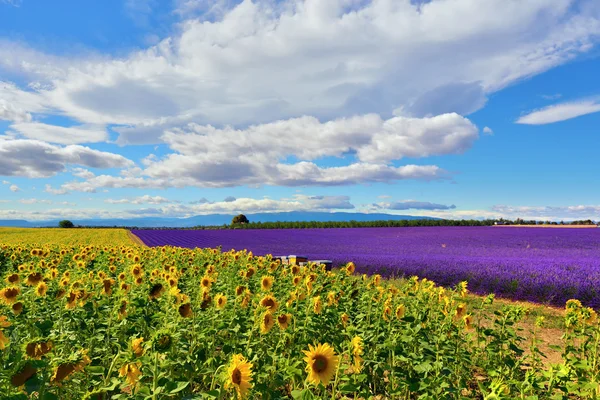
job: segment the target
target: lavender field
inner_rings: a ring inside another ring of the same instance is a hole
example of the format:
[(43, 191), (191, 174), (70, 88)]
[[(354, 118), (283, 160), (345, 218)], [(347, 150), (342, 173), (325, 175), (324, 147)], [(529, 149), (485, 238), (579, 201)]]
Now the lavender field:
[(549, 229), (527, 228), (461, 227), (419, 227), (415, 228), (372, 228), (273, 230), (132, 230), (148, 246), (215, 247), (222, 246), (223, 251), (247, 249), (258, 255), (303, 255), (313, 259), (331, 259), (335, 266), (351, 261), (355, 263), (359, 272), (401, 277), (415, 275), (428, 278), (442, 285), (452, 285), (467, 279), (471, 291), (482, 294), (491, 293), (510, 298), (547, 303), (562, 306), (569, 298), (577, 298), (589, 306), (600, 307), (600, 229)]

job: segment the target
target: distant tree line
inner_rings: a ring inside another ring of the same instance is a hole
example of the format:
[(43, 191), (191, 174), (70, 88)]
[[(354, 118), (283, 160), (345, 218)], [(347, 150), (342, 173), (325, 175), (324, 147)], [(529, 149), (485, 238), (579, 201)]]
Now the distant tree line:
[(353, 221), (289, 221), (267, 222), (250, 222), (246, 216), (240, 214), (233, 219), (231, 224), (205, 226), (183, 227), (147, 227), (125, 226), (75, 226), (75, 228), (115, 228), (156, 230), (161, 229), (186, 230), (216, 230), (239, 229), (297, 229), (326, 228), (397, 227), (430, 227), (453, 226), (482, 226), (505, 225), (595, 225), (596, 223), (589, 219), (566, 222), (527, 220), (519, 218), (512, 220), (503, 219), (467, 220), (433, 219), (399, 220)]

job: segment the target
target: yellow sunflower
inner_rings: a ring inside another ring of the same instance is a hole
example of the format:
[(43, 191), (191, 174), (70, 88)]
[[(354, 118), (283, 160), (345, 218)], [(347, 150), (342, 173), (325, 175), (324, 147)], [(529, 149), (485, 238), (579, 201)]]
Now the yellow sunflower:
[(15, 303), (18, 295), (20, 294), (20, 289), (17, 287), (8, 287), (1, 290), (0, 291), (0, 300), (7, 305), (10, 305)]
[(221, 294), (217, 294), (215, 297), (215, 304), (218, 309), (223, 309), (226, 305), (227, 301), (227, 297), (225, 295)]
[(325, 386), (332, 380), (337, 370), (339, 359), (335, 354), (333, 349), (329, 344), (325, 343), (326, 344), (320, 344), (315, 347), (309, 345), (309, 351), (303, 351), (306, 356), (303, 360), (307, 363), (306, 370), (308, 374), (307, 380), (311, 383), (318, 385), (321, 383)]
[(35, 291), (36, 295), (42, 297), (46, 295), (48, 288), (47, 284), (46, 283), (42, 281), (36, 286), (36, 290)]
[(4, 350), (6, 347), (10, 342), (9, 338), (6, 336), (2, 330), (0, 330), (0, 350)]
[(141, 363), (137, 362), (135, 363), (128, 363), (123, 365), (119, 370), (119, 375), (126, 378), (126, 382), (131, 386), (135, 386), (142, 375), (141, 370), (140, 372)]
[(292, 315), (288, 313), (289, 314), (282, 314), (277, 317), (277, 321), (279, 326), (282, 330), (284, 330), (288, 328), (291, 321)]
[(363, 343), (362, 339), (358, 336), (355, 336), (351, 342), (354, 365), (353, 365), (355, 373), (359, 373), (362, 369), (362, 364), (363, 360), (361, 356), (362, 356), (364, 352)]
[(269, 311), (274, 312), (278, 309), (278, 303), (275, 297), (271, 295), (266, 295), (261, 299), (260, 304), (261, 306), (266, 307)]
[(269, 332), (272, 328), (274, 325), (274, 319), (273, 314), (269, 311), (268, 310), (262, 315), (261, 319), (260, 330), (261, 334), (265, 334)]
[(236, 296), (240, 296), (245, 292), (246, 288), (245, 286), (239, 285), (241, 286), (237, 286), (235, 290)]
[(313, 304), (313, 312), (316, 314), (320, 314), (322, 311), (322, 302), (320, 296), (316, 296), (312, 298)]
[(138, 338), (134, 338), (131, 343), (132, 350), (134, 354), (138, 357), (142, 356), (144, 352), (143, 343), (144, 339), (145, 338), (142, 337)]
[(397, 306), (395, 313), (397, 318), (400, 319), (401, 319), (404, 317), (405, 313), (405, 307), (403, 304), (399, 304), (401, 305)]
[(6, 282), (10, 284), (15, 284), (19, 283), (20, 279), (20, 276), (16, 273), (15, 273), (8, 275), (6, 278)]
[(252, 363), (248, 362), (241, 354), (234, 354), (226, 372), (225, 389), (235, 389), (238, 398), (243, 399), (252, 387)]
[(344, 327), (346, 327), (348, 322), (349, 318), (348, 314), (344, 313), (343, 313), (340, 318), (341, 318), (341, 321)]
[(261, 280), (261, 289), (264, 291), (270, 291), (273, 285), (274, 279), (272, 276), (270, 276), (266, 275), (268, 276), (263, 276)]
[(23, 304), (22, 302), (18, 302), (14, 304), (13, 303), (12, 307), (13, 313), (16, 315), (20, 315), (23, 310)]
[(346, 274), (349, 276), (354, 274), (355, 270), (355, 265), (353, 262), (349, 262), (346, 266)]
[(28, 357), (33, 359), (40, 360), (42, 356), (46, 354), (51, 351), (53, 345), (51, 341), (43, 342), (45, 341), (34, 342), (28, 343), (25, 347), (25, 351)]

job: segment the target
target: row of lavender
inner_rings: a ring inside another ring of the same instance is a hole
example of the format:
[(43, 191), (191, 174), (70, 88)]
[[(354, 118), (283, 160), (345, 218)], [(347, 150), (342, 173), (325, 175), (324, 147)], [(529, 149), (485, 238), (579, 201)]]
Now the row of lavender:
[(359, 272), (376, 273), (390, 277), (415, 275), (433, 280), (438, 284), (450, 286), (467, 279), (471, 291), (483, 294), (490, 293), (521, 300), (542, 302), (562, 306), (569, 298), (576, 298), (590, 306), (600, 308), (600, 229), (553, 229), (474, 227), (421, 227), (417, 228), (364, 228), (285, 230), (218, 230), (214, 231), (142, 230), (132, 231), (148, 246), (171, 245), (185, 247), (221, 247), (225, 251), (232, 249), (247, 249), (258, 255), (270, 254), (277, 255), (297, 254), (306, 256), (310, 259), (331, 259), (335, 267), (352, 260)]

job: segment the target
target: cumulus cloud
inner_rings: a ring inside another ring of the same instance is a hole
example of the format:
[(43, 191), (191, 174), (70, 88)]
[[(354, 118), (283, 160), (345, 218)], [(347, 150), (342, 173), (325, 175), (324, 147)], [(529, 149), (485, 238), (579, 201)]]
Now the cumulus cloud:
[(53, 143), (62, 144), (76, 144), (85, 143), (104, 142), (109, 138), (105, 127), (93, 126), (81, 126), (65, 127), (46, 124), (38, 122), (19, 122), (11, 125), (9, 128), (17, 132), (21, 135), (27, 138)]
[(578, 101), (567, 102), (549, 106), (539, 110), (534, 111), (519, 118), (516, 123), (520, 124), (535, 125), (544, 125), (567, 120), (581, 116), (598, 112), (600, 112), (600, 100), (596, 99), (590, 99)]
[(483, 133), (486, 135), (493, 135), (494, 133), (492, 129), (486, 126), (486, 127), (483, 128)]
[[(582, 6), (573, 7), (570, 0), (556, 0), (519, 2), (466, 0), (418, 2), (407, 1), (287, 0), (276, 2), (268, 0), (222, 1), (216, 2), (177, 0), (178, 9), (212, 13), (211, 17), (185, 20), (166, 38), (154, 46), (114, 59), (108, 56), (74, 60), (42, 54), (4, 42), (0, 46), (0, 65), (31, 77), (35, 83), (35, 107), (12, 102), (29, 114), (41, 105), (86, 124), (120, 124), (120, 143), (157, 142), (162, 132), (187, 123), (242, 126), (310, 114), (322, 120), (368, 113), (390, 116), (393, 110), (404, 110), (403, 116), (420, 117), (453, 112), (467, 114), (483, 106), (487, 95), (521, 79), (559, 65), (592, 48), (600, 29), (597, 7), (593, 1), (584, 0)], [(138, 9), (148, 10), (148, 0), (127, 0)]]
[[(327, 212), (339, 209), (348, 210), (354, 208), (348, 196), (318, 196), (296, 195), (290, 198), (270, 199), (238, 198), (234, 201), (230, 202), (221, 201), (213, 202), (208, 201), (200, 204), (188, 205), (175, 203), (164, 205), (160, 207), (123, 210), (97, 209), (91, 208), (66, 208), (35, 210), (22, 210), (0, 209), (0, 219), (10, 219), (45, 220), (65, 218), (76, 219), (103, 218), (125, 218), (151, 216), (156, 217), (188, 217), (196, 215), (217, 214), (234, 214), (243, 213), (247, 214), (301, 211), (318, 211)], [(34, 199), (24, 199), (30, 204), (37, 204), (42, 201)], [(43, 201), (44, 204), (58, 204), (50, 202)]]
[(18, 201), (22, 204), (30, 205), (35, 204), (53, 204), (53, 202), (49, 200), (44, 199), (40, 199), (32, 198), (30, 199), (21, 199)]
[(560, 219), (569, 220), (585, 219), (600, 220), (600, 205), (586, 205), (564, 206), (520, 206), (496, 205), (492, 207), (492, 211), (514, 218), (520, 217), (524, 219), (545, 219), (556, 220)]
[(93, 168), (120, 168), (132, 165), (131, 161), (120, 155), (91, 149), (83, 146), (73, 145), (62, 147), (35, 140), (9, 139), (0, 137), (0, 175), (7, 176), (21, 176), (33, 178), (48, 177), (63, 171), (67, 165), (72, 164), (85, 166)]
[(178, 201), (173, 201), (160, 196), (143, 195), (139, 197), (134, 198), (116, 199), (109, 199), (103, 200), (107, 203), (112, 204), (152, 204), (156, 205), (157, 204), (176, 203)]
[(22, 190), (18, 187), (19, 186), (13, 184), (9, 187), (10, 191), (14, 192), (18, 192)]
[(410, 209), (419, 210), (451, 210), (457, 207), (454, 205), (449, 205), (439, 204), (428, 202), (419, 201), (411, 200), (406, 200), (404, 201), (387, 203), (389, 202), (374, 203), (373, 205), (375, 208), (399, 211), (400, 210), (412, 210)]

